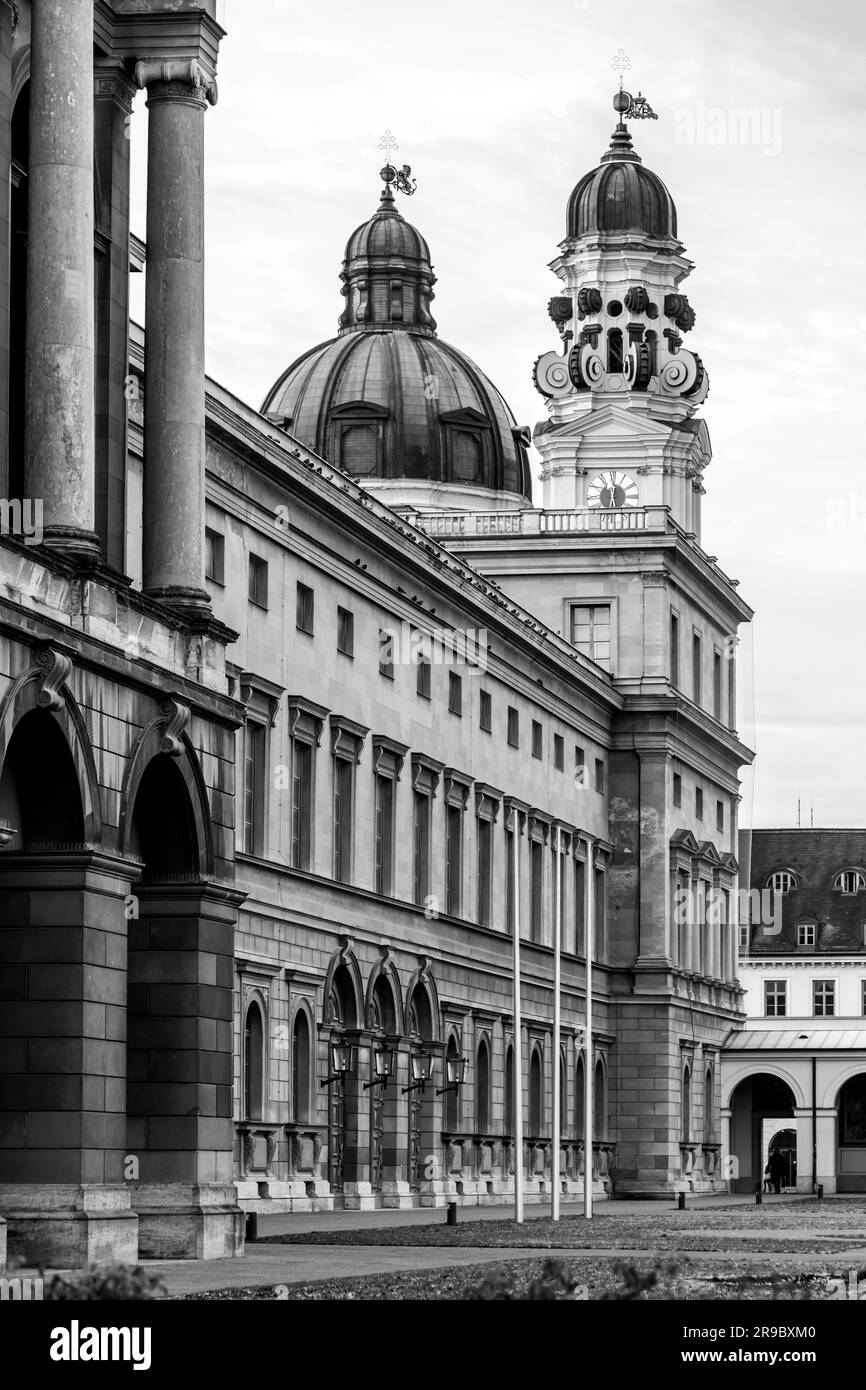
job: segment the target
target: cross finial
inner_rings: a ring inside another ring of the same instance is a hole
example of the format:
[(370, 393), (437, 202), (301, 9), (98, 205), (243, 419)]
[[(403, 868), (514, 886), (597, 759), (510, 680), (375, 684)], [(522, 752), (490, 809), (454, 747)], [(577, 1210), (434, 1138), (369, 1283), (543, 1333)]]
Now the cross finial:
[(386, 153), (386, 158), (390, 161), (391, 152), (397, 150), (399, 146), (397, 141), (390, 129), (386, 129), (379, 142), (377, 148)]
[(622, 90), (623, 84), (623, 73), (631, 68), (631, 60), (623, 48), (620, 48), (614, 56), (611, 66), (613, 70), (619, 72), (619, 80), (620, 90)]

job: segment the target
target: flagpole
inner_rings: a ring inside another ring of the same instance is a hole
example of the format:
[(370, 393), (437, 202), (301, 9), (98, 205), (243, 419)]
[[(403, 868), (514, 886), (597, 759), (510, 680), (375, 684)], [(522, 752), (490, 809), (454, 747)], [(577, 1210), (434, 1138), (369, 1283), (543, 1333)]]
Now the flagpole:
[(522, 1040), (520, 950), (519, 846), (519, 810), (513, 806), (513, 878), (512, 882), (513, 910), (513, 1094), (512, 1104), (514, 1119), (514, 1220), (522, 1224), (524, 1217), (522, 1077)]
[(584, 1217), (592, 1219), (593, 1116), (594, 1056), (592, 1008), (592, 976), (595, 922), (595, 882), (594, 845), (591, 838), (587, 836), (586, 881), (585, 963), (585, 995), (584, 1080), (585, 1088), (584, 1111)]
[(556, 832), (554, 903), (554, 955), (553, 1046), (553, 1110), (551, 1176), (551, 1216), (554, 1221), (560, 1220), (560, 1165), (561, 1123), (560, 1097), (561, 1077), (560, 1037), (561, 1031), (561, 946), (562, 924), (561, 879), (561, 827), (557, 825)]

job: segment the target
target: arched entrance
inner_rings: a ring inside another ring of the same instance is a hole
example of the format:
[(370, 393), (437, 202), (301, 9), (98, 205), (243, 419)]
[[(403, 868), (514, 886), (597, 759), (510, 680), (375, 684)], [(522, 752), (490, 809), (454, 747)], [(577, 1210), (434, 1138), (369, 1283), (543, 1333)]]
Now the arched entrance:
[(837, 1098), (838, 1121), (837, 1156), (837, 1192), (866, 1192), (866, 1071), (848, 1079), (839, 1090)]
[[(0, 1087), (0, 1211), (8, 1220), (9, 1253), (27, 1264), (79, 1265), (108, 1257), (133, 1260), (137, 1254), (137, 1224), (122, 1186), (125, 1148), (125, 1080), (126, 926), (123, 907), (129, 888), (129, 869), (90, 842), (101, 834), (91, 754), (79, 737), (78, 715), (66, 693), (38, 691), (35, 669), (3, 705), (0, 734), (5, 746), (0, 777), (0, 1014), (4, 1057)], [(94, 1184), (115, 1191), (111, 1215), (98, 1222), (87, 1194)], [(48, 657), (43, 664), (49, 673), (63, 669)]]
[[(405, 1181), (404, 1164), (404, 1150), (399, 1137), (400, 1096), (395, 1077), (390, 1078), (387, 1085), (371, 1084), (368, 1092), (370, 1099), (370, 1180), (374, 1194), (393, 1189), (396, 1182)], [(392, 983), (386, 974), (380, 973), (374, 981), (368, 1008), (368, 1024), (371, 1035), (369, 1082), (374, 1082), (375, 1074), (374, 1053), (380, 1049), (396, 1049), (399, 1031), (396, 998)]]
[[(236, 1254), (242, 1246), (242, 1219), (232, 1178), (234, 1135), (232, 1112), (234, 938), (238, 893), (208, 881), (211, 853), (209, 812), (195, 755), (184, 737), (172, 754), (161, 750), (165, 729), (156, 724), (144, 736), (129, 768), (121, 830), (127, 851), (141, 862), (142, 873), (129, 926), (127, 1152), (135, 1162), (133, 1203), (139, 1214), (140, 1255), (150, 1258), (212, 1258)], [(261, 1017), (244, 1020), (250, 1032), (244, 1089), (260, 1114), (267, 1087)]]
[[(346, 1087), (350, 1082), (349, 1078), (337, 1080), (331, 1068), (329, 1055), (328, 1062), (328, 1140), (328, 1178), (332, 1192), (343, 1192), (347, 1170), (346, 1134), (347, 1118)], [(345, 964), (341, 963), (334, 971), (326, 1003), (326, 1023), (330, 1030), (331, 1043), (338, 1042), (348, 1033), (357, 1031), (357, 1008), (353, 981)]]
[(796, 1129), (789, 1123), (794, 1117), (796, 1099), (792, 1089), (783, 1078), (770, 1073), (758, 1072), (741, 1080), (733, 1092), (730, 1100), (731, 1118), (731, 1155), (735, 1160), (731, 1179), (733, 1191), (750, 1192), (763, 1185), (765, 1169), (768, 1161), (770, 1140), (778, 1133)]
[[(439, 1155), (441, 1144), (436, 1132), (434, 1084), (428, 1083), (423, 1089), (415, 1088), (408, 1092), (408, 1175), (411, 1192), (420, 1192), (423, 1183), (438, 1182), (436, 1164), (430, 1165), (428, 1159)], [(410, 996), (407, 1011), (407, 1031), (409, 1035), (410, 1053), (428, 1054), (434, 1051), (437, 1033), (430, 997), (423, 984), (417, 984)]]
[(775, 1132), (771, 1137), (766, 1148), (766, 1163), (770, 1168), (771, 1179), (776, 1171), (782, 1189), (796, 1189), (797, 1165), (797, 1137), (796, 1128), (786, 1128)]

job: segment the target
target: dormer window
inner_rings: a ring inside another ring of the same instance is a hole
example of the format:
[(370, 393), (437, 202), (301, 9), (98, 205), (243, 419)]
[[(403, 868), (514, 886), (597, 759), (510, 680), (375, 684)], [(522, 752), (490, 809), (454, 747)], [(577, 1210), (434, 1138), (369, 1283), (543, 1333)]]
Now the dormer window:
[(861, 870), (846, 870), (837, 875), (833, 888), (845, 895), (854, 895), (866, 889), (866, 878)]
[(444, 453), (445, 481), (484, 486), (490, 486), (488, 458), (491, 424), (480, 412), (469, 408), (445, 413), (440, 417), (444, 430)]
[(813, 922), (806, 922), (797, 924), (797, 945), (800, 947), (814, 947), (816, 944), (817, 930), (817, 924)]
[(354, 477), (378, 477), (383, 475), (383, 453), (384, 433), (388, 411), (382, 407), (359, 401), (340, 405), (330, 412), (331, 447), (329, 456), (342, 471)]
[(767, 885), (774, 893), (786, 893), (794, 890), (798, 887), (795, 873), (786, 870), (773, 873), (769, 878)]

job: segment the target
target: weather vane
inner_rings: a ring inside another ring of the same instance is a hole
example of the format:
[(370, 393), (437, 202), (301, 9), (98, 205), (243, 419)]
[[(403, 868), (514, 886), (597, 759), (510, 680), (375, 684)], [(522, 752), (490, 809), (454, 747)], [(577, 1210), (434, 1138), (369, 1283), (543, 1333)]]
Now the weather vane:
[(391, 153), (400, 147), (390, 129), (386, 129), (378, 144), (377, 148), (386, 152), (387, 163), (380, 172), (380, 176), (386, 185), (386, 190), (390, 194), (392, 184), (401, 192), (407, 196), (411, 196), (417, 189), (417, 180), (411, 177), (411, 167), (406, 163), (398, 169), (391, 161)]
[(623, 72), (631, 69), (631, 59), (621, 47), (614, 56), (611, 66), (613, 70), (619, 72), (619, 91), (614, 100), (614, 109), (619, 113), (621, 121), (632, 119), (659, 119), (640, 90), (635, 97), (623, 88)]

